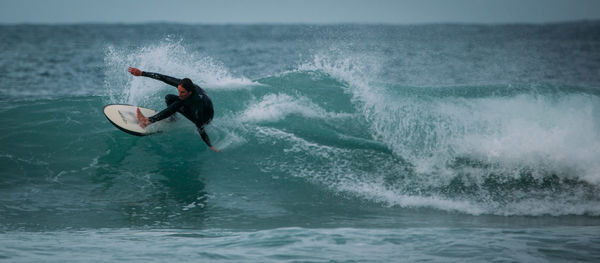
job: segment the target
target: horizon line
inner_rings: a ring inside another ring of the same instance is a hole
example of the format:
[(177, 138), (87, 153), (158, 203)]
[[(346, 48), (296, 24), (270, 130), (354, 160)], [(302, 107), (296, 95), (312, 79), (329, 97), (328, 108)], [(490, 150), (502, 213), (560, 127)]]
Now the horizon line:
[(247, 25), (251, 26), (262, 25), (287, 25), (324, 26), (347, 25), (366, 25), (373, 26), (377, 25), (392, 26), (409, 26), (432, 25), (488, 25), (492, 26), (497, 25), (552, 25), (563, 24), (586, 23), (595, 23), (600, 22), (600, 19), (575, 19), (571, 20), (556, 21), (540, 22), (467, 22), (463, 21), (447, 22), (426, 22), (404, 23), (382, 22), (191, 22), (150, 20), (138, 22), (102, 22), (98, 21), (76, 22), (0, 22), (0, 26), (62, 26), (85, 25), (135, 25), (158, 24), (163, 24), (184, 25), (188, 26), (195, 25), (222, 26), (238, 26)]

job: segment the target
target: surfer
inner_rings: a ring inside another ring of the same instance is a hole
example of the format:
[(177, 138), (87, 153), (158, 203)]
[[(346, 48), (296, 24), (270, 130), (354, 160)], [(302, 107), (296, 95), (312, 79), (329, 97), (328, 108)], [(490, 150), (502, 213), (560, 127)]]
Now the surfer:
[(137, 115), (139, 125), (143, 128), (153, 123), (169, 117), (178, 112), (180, 113), (195, 124), (200, 135), (203, 140), (211, 150), (218, 152), (218, 150), (212, 145), (208, 136), (204, 129), (206, 125), (210, 123), (213, 118), (214, 112), (212, 102), (203, 89), (193, 83), (189, 78), (179, 79), (157, 73), (145, 72), (133, 67), (129, 67), (128, 72), (135, 76), (143, 76), (148, 77), (165, 82), (167, 84), (177, 87), (178, 95), (168, 94), (165, 98), (167, 108), (158, 113), (153, 116), (149, 117), (144, 116), (138, 108)]

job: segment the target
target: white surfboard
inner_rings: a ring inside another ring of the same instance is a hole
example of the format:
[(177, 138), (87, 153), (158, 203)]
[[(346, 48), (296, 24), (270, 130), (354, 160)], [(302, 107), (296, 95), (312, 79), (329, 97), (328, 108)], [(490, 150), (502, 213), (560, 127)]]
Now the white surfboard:
[(163, 124), (164, 120), (154, 123), (143, 129), (138, 123), (136, 110), (138, 107), (144, 116), (149, 117), (157, 114), (154, 110), (133, 105), (119, 104), (109, 104), (104, 107), (104, 114), (110, 122), (118, 128), (127, 133), (138, 136), (144, 136), (164, 131), (167, 126)]

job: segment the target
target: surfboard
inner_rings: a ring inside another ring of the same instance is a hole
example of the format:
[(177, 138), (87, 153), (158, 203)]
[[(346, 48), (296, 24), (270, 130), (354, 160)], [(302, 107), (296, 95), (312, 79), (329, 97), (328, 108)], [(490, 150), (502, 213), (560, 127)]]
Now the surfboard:
[(159, 122), (153, 123), (145, 128), (140, 127), (137, 118), (136, 110), (138, 107), (144, 116), (149, 117), (156, 114), (155, 110), (126, 104), (111, 104), (104, 106), (103, 111), (108, 121), (121, 130), (127, 133), (138, 136), (145, 136), (161, 132), (165, 130), (164, 120)]

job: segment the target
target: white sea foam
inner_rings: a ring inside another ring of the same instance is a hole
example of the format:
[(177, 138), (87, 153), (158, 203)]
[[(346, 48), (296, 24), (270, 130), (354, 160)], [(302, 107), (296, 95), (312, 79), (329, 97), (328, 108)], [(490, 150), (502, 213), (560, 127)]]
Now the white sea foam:
[(142, 78), (133, 77), (126, 71), (129, 66), (136, 67), (144, 71), (155, 72), (179, 78), (187, 77), (205, 89), (212, 90), (243, 89), (261, 85), (242, 76), (233, 76), (223, 64), (210, 57), (187, 50), (180, 42), (165, 42), (157, 45), (141, 47), (134, 50), (124, 50), (113, 47), (108, 47), (105, 59), (106, 70), (105, 87), (112, 103), (149, 104), (155, 97), (156, 93), (164, 89), (171, 89), (161, 82)]
[(313, 118), (325, 114), (325, 111), (305, 98), (301, 98), (297, 99), (291, 96), (284, 94), (268, 94), (259, 102), (252, 105), (245, 110), (242, 114), (242, 118), (244, 121), (253, 122), (276, 121), (280, 120), (291, 114), (298, 114), (307, 117)]
[(477, 109), (479, 113), (459, 116), (445, 106), (444, 111), (461, 122), (463, 126), (468, 128), (483, 123), (486, 130), (482, 131), (480, 126), (456, 137), (451, 143), (457, 154), (474, 156), (476, 158), (492, 162), (496, 162), (508, 167), (529, 167), (539, 171), (553, 172), (566, 175), (574, 176), (593, 184), (600, 184), (600, 124), (597, 117), (600, 113), (600, 97), (574, 94), (553, 98), (525, 95), (507, 98), (476, 99), (470, 102), (469, 108)]
[(281, 120), (290, 115), (294, 114), (309, 118), (333, 118), (348, 117), (350, 114), (328, 112), (305, 97), (301, 96), (292, 96), (281, 93), (279, 94), (269, 94), (265, 96), (258, 102), (252, 104), (242, 113), (240, 118), (244, 122), (273, 122)]

